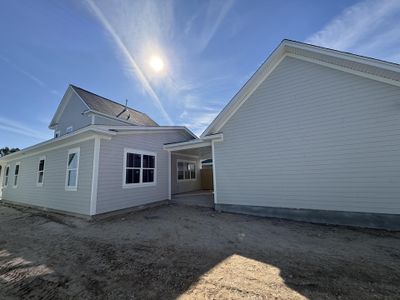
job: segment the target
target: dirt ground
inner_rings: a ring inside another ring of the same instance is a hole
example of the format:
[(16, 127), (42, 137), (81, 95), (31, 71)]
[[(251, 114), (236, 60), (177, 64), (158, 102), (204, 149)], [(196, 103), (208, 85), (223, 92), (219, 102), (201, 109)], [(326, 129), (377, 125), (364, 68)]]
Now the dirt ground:
[(173, 205), (156, 208), (98, 221), (88, 222), (77, 218), (46, 214), (28, 209), (16, 209), (0, 205), (0, 299), (208, 299), (400, 299), (400, 233), (318, 225), (214, 212), (210, 209)]

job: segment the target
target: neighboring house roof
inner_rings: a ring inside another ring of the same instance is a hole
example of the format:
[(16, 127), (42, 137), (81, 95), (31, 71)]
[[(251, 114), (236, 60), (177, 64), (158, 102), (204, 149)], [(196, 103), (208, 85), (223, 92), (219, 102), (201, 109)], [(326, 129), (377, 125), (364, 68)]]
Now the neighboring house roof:
[(239, 108), (250, 96), (257, 88), (272, 72), (286, 56), (314, 63), (342, 71), (350, 73), (396, 86), (400, 86), (400, 65), (393, 63), (345, 52), (317, 46), (290, 40), (283, 40), (280, 44), (257, 70), (245, 84), (217, 116), (201, 135), (203, 137), (220, 132), (225, 123), (232, 117)]
[(113, 119), (117, 119), (125, 123), (140, 126), (149, 126), (154, 127), (159, 125), (147, 115), (144, 113), (121, 104), (81, 88), (70, 84), (53, 118), (49, 126), (51, 129), (57, 124), (62, 113), (68, 102), (69, 97), (68, 96), (71, 92), (75, 92), (87, 107), (89, 109), (84, 113), (91, 113), (98, 114), (102, 116), (109, 117)]

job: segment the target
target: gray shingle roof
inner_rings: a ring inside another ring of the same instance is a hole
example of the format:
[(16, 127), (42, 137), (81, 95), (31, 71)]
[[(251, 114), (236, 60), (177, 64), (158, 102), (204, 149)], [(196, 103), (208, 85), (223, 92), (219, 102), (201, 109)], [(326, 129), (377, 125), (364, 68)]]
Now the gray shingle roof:
[(123, 112), (126, 106), (88, 91), (77, 86), (71, 85), (71, 86), (86, 104), (91, 110), (114, 117), (118, 117), (119, 119), (133, 123), (142, 126), (159, 126), (157, 123), (144, 113), (131, 108), (127, 107), (127, 111)]

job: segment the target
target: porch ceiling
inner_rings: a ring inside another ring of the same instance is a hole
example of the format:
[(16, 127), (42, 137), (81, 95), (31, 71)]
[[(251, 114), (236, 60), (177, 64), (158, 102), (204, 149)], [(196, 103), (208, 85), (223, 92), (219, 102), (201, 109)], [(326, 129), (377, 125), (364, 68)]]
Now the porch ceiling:
[(211, 146), (208, 146), (204, 147), (196, 148), (181, 150), (175, 151), (171, 151), (172, 154), (179, 154), (186, 155), (197, 156), (201, 159), (207, 159), (212, 157), (212, 153)]
[(192, 155), (197, 156), (203, 159), (212, 158), (211, 141), (209, 140), (205, 140), (195, 139), (197, 140), (193, 140), (179, 143), (168, 144), (164, 145), (164, 150), (170, 151), (172, 154), (177, 153), (175, 154)]

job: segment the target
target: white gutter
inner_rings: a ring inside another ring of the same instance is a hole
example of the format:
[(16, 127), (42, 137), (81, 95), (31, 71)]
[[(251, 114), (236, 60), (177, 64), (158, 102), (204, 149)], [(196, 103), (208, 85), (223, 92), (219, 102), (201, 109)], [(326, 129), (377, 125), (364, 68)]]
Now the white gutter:
[(177, 151), (181, 150), (192, 149), (210, 146), (212, 145), (212, 141), (223, 141), (223, 134), (219, 133), (202, 138), (189, 141), (182, 142), (170, 144), (165, 144), (163, 148), (164, 150), (171, 151)]
[(198, 139), (198, 137), (191, 131), (186, 127), (184, 126), (151, 126), (153, 127), (147, 126), (112, 126), (100, 125), (96, 125), (96, 127), (101, 128), (105, 130), (112, 130), (116, 132), (117, 134), (120, 133), (133, 131), (134, 132), (154, 132), (171, 131), (182, 130), (191, 135), (194, 139)]
[(99, 128), (95, 125), (90, 125), (88, 126), (57, 138), (54, 138), (38, 144), (25, 148), (17, 152), (12, 153), (1, 158), (0, 157), (0, 161), (7, 161), (13, 159), (18, 156), (23, 155), (34, 150), (54, 144), (57, 144), (63, 141), (69, 140), (74, 138), (80, 135), (88, 132), (92, 132), (99, 135), (108, 136), (112, 136), (116, 134), (115, 132), (107, 131), (101, 128)]
[(223, 141), (223, 134), (221, 133), (215, 133), (217, 134), (208, 135), (201, 138), (201, 139), (206, 140), (222, 141)]

